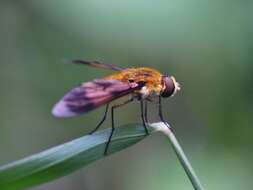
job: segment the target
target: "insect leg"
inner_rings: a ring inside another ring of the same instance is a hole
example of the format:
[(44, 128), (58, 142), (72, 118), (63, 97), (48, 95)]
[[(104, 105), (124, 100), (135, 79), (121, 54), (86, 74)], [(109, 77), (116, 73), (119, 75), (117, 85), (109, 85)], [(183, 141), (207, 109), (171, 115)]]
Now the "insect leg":
[(112, 127), (110, 135), (106, 144), (105, 150), (104, 152), (104, 156), (105, 154), (106, 156), (108, 151), (109, 145), (111, 141), (112, 136), (115, 129), (114, 120), (114, 109), (121, 107), (133, 101), (134, 99), (132, 98), (120, 104), (113, 105), (111, 108), (111, 113)]
[(146, 123), (148, 123), (148, 115), (147, 117), (148, 113), (148, 102), (146, 99), (144, 102), (144, 118)]
[(162, 109), (161, 96), (159, 96), (159, 100), (158, 104), (159, 106), (159, 113), (158, 113), (161, 120), (167, 127), (171, 129), (171, 126), (169, 125), (168, 124), (164, 119), (162, 111)]
[(144, 109), (144, 101), (146, 101), (142, 99), (140, 100), (141, 106), (141, 116), (143, 124), (145, 131), (145, 132), (148, 136), (149, 132), (148, 131), (146, 122), (145, 118)]
[(105, 120), (106, 119), (109, 106), (109, 102), (106, 106), (106, 108), (102, 119), (98, 124), (89, 134), (93, 134), (94, 132), (98, 130), (98, 129), (102, 124)]

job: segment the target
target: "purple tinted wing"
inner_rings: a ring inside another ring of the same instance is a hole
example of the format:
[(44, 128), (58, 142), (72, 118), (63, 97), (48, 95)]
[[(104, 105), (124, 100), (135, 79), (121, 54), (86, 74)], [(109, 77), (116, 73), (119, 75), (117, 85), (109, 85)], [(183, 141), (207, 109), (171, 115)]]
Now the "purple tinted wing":
[(57, 117), (69, 117), (74, 116), (90, 111), (111, 101), (117, 98), (121, 97), (130, 93), (141, 87), (136, 84), (130, 83), (132, 84), (122, 82), (117, 80), (96, 79), (92, 81), (84, 83), (68, 92), (54, 107), (52, 111), (52, 114)]

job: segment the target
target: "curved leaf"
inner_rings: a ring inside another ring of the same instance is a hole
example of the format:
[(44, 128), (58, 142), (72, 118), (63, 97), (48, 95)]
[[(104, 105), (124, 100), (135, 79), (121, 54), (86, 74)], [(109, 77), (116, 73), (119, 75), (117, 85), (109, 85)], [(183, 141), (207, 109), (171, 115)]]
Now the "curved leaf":
[[(106, 157), (103, 155), (106, 143), (110, 134), (111, 129), (106, 129), (97, 132), (91, 135), (87, 135), (49, 149), (42, 152), (0, 167), (0, 190), (13, 190), (26, 188), (46, 182), (68, 174), (97, 160)], [(135, 124), (125, 126), (116, 128), (108, 151), (108, 155), (114, 153), (130, 146), (138, 142), (146, 137), (145, 132), (142, 125)], [(155, 131), (150, 128), (150, 132)]]

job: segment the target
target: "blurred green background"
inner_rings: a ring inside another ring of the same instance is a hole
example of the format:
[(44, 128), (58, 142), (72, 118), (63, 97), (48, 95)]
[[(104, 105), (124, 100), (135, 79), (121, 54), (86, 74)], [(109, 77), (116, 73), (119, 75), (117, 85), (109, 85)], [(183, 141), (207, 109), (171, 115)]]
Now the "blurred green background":
[[(87, 67), (64, 64), (62, 60), (66, 58), (79, 58), (100, 60), (124, 67), (141, 66), (150, 66), (175, 76), (182, 86), (182, 91), (174, 97), (164, 101), (165, 116), (174, 128), (177, 136), (206, 189), (236, 189), (251, 190), (253, 186), (253, 153), (252, 149), (253, 137), (253, 105), (253, 52), (253, 1), (241, 1), (215, 0), (211, 1), (193, 0), (165, 1), (135, 0), (121, 1), (115, 0), (101, 1), (97, 0), (13, 1), (2, 1), (0, 3), (0, 148), (0, 165), (5, 164), (81, 136), (95, 127), (102, 115), (103, 108), (97, 110), (80, 117), (68, 119), (55, 119), (51, 114), (51, 109), (54, 104), (66, 91), (83, 81), (101, 77), (112, 72)], [(191, 185), (167, 141), (160, 133), (148, 138), (137, 145), (93, 164), (70, 175), (31, 189), (36, 190), (52, 189), (57, 190), (110, 189), (137, 190), (142, 189), (149, 190), (158, 189), (162, 190), (173, 189), (188, 190), (192, 189)], [(133, 104), (117, 112), (117, 123), (121, 124), (129, 122), (140, 121), (139, 107)], [(157, 121), (155, 106), (151, 106), (150, 114), (153, 121)], [(103, 127), (110, 127), (109, 120)]]

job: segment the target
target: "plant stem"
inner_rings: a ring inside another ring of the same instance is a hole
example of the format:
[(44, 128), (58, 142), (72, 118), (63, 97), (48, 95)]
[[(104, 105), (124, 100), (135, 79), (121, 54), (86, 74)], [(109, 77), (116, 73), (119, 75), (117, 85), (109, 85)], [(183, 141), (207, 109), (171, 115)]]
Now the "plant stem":
[(169, 124), (167, 124), (168, 126), (161, 122), (157, 123), (155, 123), (150, 126), (156, 129), (154, 130), (160, 131), (166, 135), (169, 139), (176, 154), (186, 173), (190, 180), (195, 190), (204, 190), (199, 180), (185, 154), (175, 136)]

